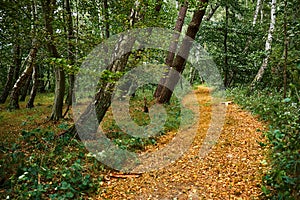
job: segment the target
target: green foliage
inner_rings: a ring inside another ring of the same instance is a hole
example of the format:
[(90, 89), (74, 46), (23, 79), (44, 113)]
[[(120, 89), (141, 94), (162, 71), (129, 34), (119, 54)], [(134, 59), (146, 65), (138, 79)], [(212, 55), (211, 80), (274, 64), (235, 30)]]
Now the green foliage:
[[(182, 112), (190, 112), (188, 111), (182, 111), (180, 105), (179, 101), (173, 97), (168, 105), (164, 105), (167, 115), (166, 122), (162, 128), (155, 136), (147, 138), (137, 138), (125, 133), (119, 128), (114, 119), (110, 115), (110, 111), (107, 115), (103, 120), (103, 125), (104, 131), (109, 139), (113, 141), (116, 145), (123, 149), (126, 149), (130, 151), (137, 151), (144, 150), (147, 145), (155, 145), (160, 136), (170, 131), (177, 131), (181, 123), (188, 123), (185, 121), (192, 121), (189, 119), (181, 119)], [(153, 97), (153, 93), (155, 89), (155, 86), (149, 84), (139, 88), (136, 92), (134, 97), (131, 97), (130, 102), (130, 112), (132, 119), (137, 125), (141, 126), (145, 126), (149, 124), (150, 120), (149, 113), (145, 113), (143, 110), (144, 104), (144, 96), (147, 100), (149, 109), (155, 102), (155, 100)], [(191, 113), (190, 118), (194, 117)]]
[(230, 90), (230, 95), (233, 96), (236, 102), (245, 108), (260, 116), (264, 120), (270, 123), (270, 128), (266, 135), (268, 142), (267, 146), (271, 147), (269, 156), (271, 164), (271, 169), (264, 178), (265, 185), (262, 186), (262, 190), (265, 196), (266, 197), (272, 199), (296, 199), (300, 197), (300, 137), (300, 104), (292, 98), (287, 98), (283, 99), (281, 93), (270, 89), (266, 89), (262, 91), (256, 91), (250, 96), (247, 95), (248, 93), (247, 89), (240, 87)]
[[(55, 137), (54, 133), (44, 130), (36, 129), (31, 131), (23, 131), (22, 136), (18, 142), (14, 143), (8, 148), (1, 149), (4, 154), (0, 161), (2, 167), (0, 172), (1, 177), (5, 177), (1, 186), (4, 193), (0, 194), (2, 200), (6, 198), (13, 199), (78, 199), (97, 193), (102, 176), (98, 175), (104, 167), (93, 158), (87, 156), (83, 144), (74, 139), (67, 136), (62, 138)], [(65, 125), (61, 124), (62, 129), (65, 129)]]

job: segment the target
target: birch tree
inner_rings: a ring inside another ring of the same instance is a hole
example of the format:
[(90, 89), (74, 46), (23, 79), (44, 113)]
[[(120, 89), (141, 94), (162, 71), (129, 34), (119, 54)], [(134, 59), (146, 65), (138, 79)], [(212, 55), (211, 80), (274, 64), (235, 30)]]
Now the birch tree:
[(263, 60), (262, 64), (257, 74), (253, 80), (251, 84), (251, 88), (253, 88), (257, 83), (261, 81), (265, 71), (268, 65), (268, 63), (270, 56), (272, 47), (273, 33), (275, 28), (276, 18), (276, 0), (272, 0), (271, 9), (271, 20), (267, 38), (265, 46), (266, 56)]
[[(252, 26), (251, 30), (253, 31), (253, 30), (256, 25), (259, 13), (262, 9), (262, 6), (263, 0), (258, 0), (256, 6), (255, 12), (253, 17)], [(252, 39), (252, 37), (251, 33), (247, 39), (245, 47), (243, 51), (244, 55), (248, 50)]]
[(38, 41), (35, 39), (34, 38), (32, 44), (32, 48), (30, 51), (24, 72), (23, 72), (14, 85), (14, 86), (10, 95), (10, 98), (9, 107), (13, 109), (18, 109), (20, 108), (19, 103), (19, 93), (21, 88), (32, 73), (34, 64), (35, 61), (38, 48)]

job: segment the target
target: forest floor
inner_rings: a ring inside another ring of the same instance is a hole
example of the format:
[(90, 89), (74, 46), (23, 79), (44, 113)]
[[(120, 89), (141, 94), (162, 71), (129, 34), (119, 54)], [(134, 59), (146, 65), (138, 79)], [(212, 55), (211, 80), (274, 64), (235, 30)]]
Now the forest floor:
[[(200, 113), (201, 115), (196, 136), (190, 148), (179, 160), (167, 167), (159, 170), (140, 174), (138, 177), (134, 176), (123, 176), (123, 178), (119, 178), (115, 175), (109, 177), (103, 183), (101, 192), (96, 199), (155, 199), (159, 200), (166, 199), (176, 199), (180, 200), (191, 199), (259, 199), (261, 193), (262, 177), (267, 169), (265, 158), (267, 153), (265, 148), (262, 148), (259, 143), (264, 141), (263, 132), (267, 127), (248, 112), (243, 110), (234, 104), (228, 104), (225, 123), (219, 139), (217, 143), (206, 157), (199, 157), (199, 150), (204, 139), (210, 123), (211, 115), (211, 111), (209, 90), (204, 87), (199, 87), (196, 92), (200, 105)], [(171, 133), (160, 138), (157, 149), (162, 146), (175, 135)], [(121, 173), (119, 177), (122, 177)]]
[[(266, 160), (267, 152), (267, 148), (259, 146), (266, 141), (262, 133), (266, 130), (266, 125), (258, 120), (258, 118), (243, 110), (237, 105), (233, 103), (228, 105), (224, 126), (218, 141), (212, 148), (208, 155), (204, 157), (199, 157), (199, 151), (205, 137), (210, 124), (212, 110), (210, 93), (208, 88), (200, 86), (195, 90), (200, 106), (200, 119), (198, 125), (197, 133), (188, 151), (175, 162), (168, 166), (159, 170), (139, 174), (125, 175), (108, 169), (99, 173), (104, 176), (97, 194), (88, 194), (94, 199), (155, 199), (159, 200), (168, 199), (176, 200), (194, 199), (259, 199), (261, 193), (262, 177), (268, 169)], [(72, 123), (71, 114), (64, 120), (57, 123), (49, 122), (48, 117), (51, 112), (51, 105), (53, 97), (50, 93), (50, 95), (38, 96), (36, 107), (32, 109), (25, 109), (25, 103), (21, 103), (22, 109), (12, 112), (7, 111), (5, 106), (0, 106), (0, 141), (4, 141), (8, 142), (16, 140), (21, 134), (21, 130), (30, 130), (38, 127), (43, 128), (50, 128), (55, 131), (61, 125)], [(159, 138), (156, 145), (149, 145), (145, 147), (147, 152), (152, 152), (163, 147), (171, 141), (174, 137), (175, 132), (171, 132), (164, 135)]]

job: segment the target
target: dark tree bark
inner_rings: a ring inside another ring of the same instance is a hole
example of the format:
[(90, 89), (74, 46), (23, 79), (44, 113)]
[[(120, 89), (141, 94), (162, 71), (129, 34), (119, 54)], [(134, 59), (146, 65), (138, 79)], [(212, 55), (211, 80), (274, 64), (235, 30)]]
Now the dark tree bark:
[(26, 98), (26, 97), (28, 94), (30, 90), (31, 86), (32, 76), (32, 71), (31, 73), (27, 79), (25, 83), (22, 87), (20, 91), (20, 102), (24, 102)]
[(17, 45), (14, 45), (14, 59), (13, 63), (9, 68), (6, 82), (4, 88), (0, 97), (0, 102), (1, 104), (5, 103), (6, 100), (13, 86), (14, 81), (16, 80), (15, 77), (16, 72), (19, 70), (21, 64), (20, 53), (20, 48), (19, 44), (15, 44)]
[(27, 103), (26, 108), (33, 108), (34, 106), (34, 102), (37, 92), (39, 84), (38, 79), (38, 68), (36, 64), (34, 63), (33, 64), (32, 82), (32, 88), (31, 90), (30, 97)]
[[(65, 7), (67, 16), (66, 23), (67, 21), (67, 25), (68, 37), (67, 35), (68, 43), (68, 60), (69, 60), (71, 65), (74, 65), (75, 63), (75, 49), (73, 43), (72, 43), (74, 39), (74, 34), (73, 25), (72, 14), (69, 0), (65, 0)], [(74, 91), (73, 93), (74, 88), (75, 76), (73, 72), (72, 71), (69, 75), (69, 87), (67, 100), (66, 102), (68, 106), (71, 106), (72, 104), (72, 99), (74, 99)]]
[[(62, 118), (63, 118), (63, 112), (62, 114), (65, 89), (65, 74), (63, 68), (58, 66), (59, 67), (55, 67), (55, 94), (54, 103), (50, 119), (56, 121)], [(53, 27), (52, 27), (54, 8), (56, 1), (54, 0), (45, 0), (47, 1), (42, 1), (42, 5), (45, 21), (45, 28), (47, 32), (49, 38), (48, 43), (48, 49), (52, 57), (56, 58), (60, 58), (56, 47), (54, 44)]]
[(283, 77), (283, 87), (284, 91), (283, 98), (286, 98), (287, 88), (287, 66), (288, 50), (288, 43), (287, 26), (287, 0), (285, 0), (284, 3), (285, 8), (284, 9), (284, 60)]
[(213, 16), (217, 10), (220, 6), (219, 2), (218, 4), (216, 4), (213, 8), (212, 5), (210, 11), (205, 17), (205, 21), (210, 21), (210, 20)]
[(160, 84), (158, 84), (156, 89), (153, 96), (157, 98), (160, 95), (163, 88), (163, 86), (167, 78), (169, 72), (169, 68), (173, 67), (172, 66), (175, 55), (175, 53), (177, 49), (178, 44), (178, 40), (180, 36), (186, 15), (188, 7), (188, 3), (185, 1), (183, 5), (181, 6), (176, 23), (175, 28), (174, 30), (178, 32), (179, 33), (174, 34), (170, 45), (168, 54), (167, 55), (165, 63), (167, 67), (165, 72), (163, 75), (162, 79), (160, 80)]
[[(178, 53), (175, 58), (173, 62), (172, 66), (177, 72), (182, 73), (185, 67), (186, 62), (186, 58), (188, 58), (190, 51), (192, 47), (193, 41), (195, 39), (196, 35), (199, 31), (200, 25), (204, 16), (208, 1), (209, 0), (200, 0), (201, 4), (199, 10), (195, 11), (193, 15), (192, 19), (188, 27), (185, 38), (183, 40), (182, 44), (179, 49)], [(172, 72), (174, 73), (169, 73), (168, 77), (166, 81), (166, 86), (163, 86), (163, 88), (160, 94), (157, 98), (157, 102), (160, 103), (167, 103), (169, 102), (172, 95), (174, 89), (179, 80), (179, 75), (180, 74)]]
[(224, 83), (225, 87), (228, 87), (230, 83), (229, 82), (229, 72), (228, 55), (228, 49), (227, 45), (228, 33), (228, 19), (229, 15), (228, 11), (228, 7), (226, 4), (225, 9), (225, 21), (224, 38), (224, 43), (223, 41), (224, 47)]
[(19, 94), (21, 87), (25, 84), (26, 80), (30, 77), (32, 73), (35, 60), (38, 49), (38, 44), (36, 40), (34, 38), (33, 42), (32, 47), (28, 56), (28, 59), (25, 70), (24, 71), (18, 79), (15, 84), (10, 95), (10, 100), (9, 107), (12, 109), (19, 109)]
[(108, 2), (107, 0), (103, 0), (103, 13), (105, 24), (105, 34), (106, 38), (109, 38), (110, 36), (110, 28), (109, 17)]

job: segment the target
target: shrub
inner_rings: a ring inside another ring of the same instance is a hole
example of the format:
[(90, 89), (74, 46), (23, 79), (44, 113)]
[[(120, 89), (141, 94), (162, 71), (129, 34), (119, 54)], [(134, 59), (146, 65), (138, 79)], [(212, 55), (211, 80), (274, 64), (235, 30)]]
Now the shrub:
[(299, 199), (300, 195), (300, 114), (300, 104), (291, 98), (287, 98), (283, 99), (281, 93), (270, 89), (266, 89), (261, 91), (255, 91), (249, 96), (246, 88), (239, 87), (229, 91), (229, 95), (233, 97), (236, 103), (258, 115), (270, 124), (270, 129), (266, 134), (270, 148), (270, 156), (271, 170), (266, 175), (263, 180), (264, 180), (265, 185), (262, 186), (262, 190), (266, 198), (271, 199)]

